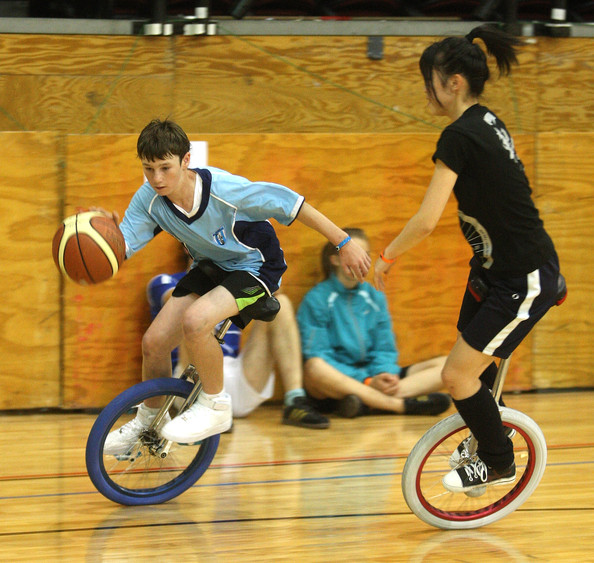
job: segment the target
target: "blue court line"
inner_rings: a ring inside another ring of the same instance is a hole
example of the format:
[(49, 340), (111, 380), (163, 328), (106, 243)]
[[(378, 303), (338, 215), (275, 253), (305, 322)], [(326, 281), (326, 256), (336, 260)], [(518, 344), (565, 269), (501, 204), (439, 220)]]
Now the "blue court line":
[[(292, 479), (260, 480), (258, 481), (235, 481), (222, 483), (202, 484), (198, 483), (192, 486), (189, 490), (196, 488), (242, 486), (270, 484), (302, 483), (320, 481), (336, 481), (350, 479), (364, 479), (382, 477), (393, 477), (402, 475), (402, 471), (398, 472), (389, 472), (347, 475), (330, 476), (326, 477), (315, 477)], [(21, 495), (0, 497), (0, 501), (24, 499), (62, 497), (76, 496), (94, 494), (99, 494), (98, 491), (93, 490), (91, 491), (67, 492), (63, 493), (52, 493), (32, 495)], [(594, 460), (590, 461), (559, 462), (547, 464), (547, 468), (552, 467), (557, 467), (594, 464)]]

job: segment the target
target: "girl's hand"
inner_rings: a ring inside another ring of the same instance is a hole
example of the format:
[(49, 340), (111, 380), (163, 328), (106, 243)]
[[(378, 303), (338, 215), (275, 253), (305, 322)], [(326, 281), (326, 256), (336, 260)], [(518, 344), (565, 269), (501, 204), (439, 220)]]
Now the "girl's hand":
[(351, 240), (339, 250), (339, 256), (341, 265), (346, 274), (355, 278), (360, 282), (363, 282), (368, 272), (371, 265), (371, 259), (367, 252), (353, 240)]
[(394, 374), (385, 373), (376, 374), (372, 379), (370, 386), (384, 393), (385, 394), (395, 396), (397, 393), (400, 380), (399, 376)]
[(385, 291), (385, 277), (389, 271), (393, 264), (389, 264), (384, 261), (379, 257), (376, 261), (374, 268), (374, 283), (375, 287), (381, 291)]

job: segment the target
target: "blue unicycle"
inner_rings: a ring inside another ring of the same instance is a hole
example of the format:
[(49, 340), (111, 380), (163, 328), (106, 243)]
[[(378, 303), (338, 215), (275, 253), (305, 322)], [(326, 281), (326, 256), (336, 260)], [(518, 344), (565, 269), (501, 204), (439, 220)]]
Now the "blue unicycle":
[[(194, 445), (178, 444), (160, 437), (158, 430), (167, 415), (173, 418), (190, 407), (198, 397), (203, 386), (193, 365), (189, 365), (180, 378), (158, 378), (141, 382), (121, 393), (107, 405), (97, 418), (88, 437), (86, 451), (86, 467), (91, 480), (100, 493), (112, 501), (126, 505), (145, 505), (163, 503), (179, 495), (195, 484), (211, 464), (219, 445), (219, 435), (211, 436)], [(124, 454), (110, 455), (104, 452), (105, 440), (109, 433), (116, 430), (134, 418), (139, 405), (148, 398), (157, 398), (162, 406), (151, 425), (141, 433), (136, 441)], [(246, 324), (252, 319), (269, 322), (274, 319), (280, 308), (279, 300), (270, 295), (265, 299), (261, 299), (243, 310), (241, 320)], [(229, 274), (218, 269), (209, 261), (202, 261), (197, 265), (213, 280), (213, 286), (221, 283), (222, 277)], [(240, 322), (234, 318), (225, 320), (214, 336), (221, 343), (233, 320)]]

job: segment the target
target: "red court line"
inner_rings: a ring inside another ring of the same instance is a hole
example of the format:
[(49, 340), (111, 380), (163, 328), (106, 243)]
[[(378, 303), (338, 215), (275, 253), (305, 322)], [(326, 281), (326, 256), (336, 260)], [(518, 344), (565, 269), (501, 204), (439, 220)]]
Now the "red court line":
[[(405, 458), (409, 455), (406, 453), (370, 455), (359, 456), (320, 458), (312, 458), (297, 460), (280, 460), (253, 462), (211, 464), (209, 469), (213, 469), (267, 467), (342, 462), (355, 462), (379, 460), (385, 460)], [(88, 475), (86, 471), (79, 471), (77, 472), (70, 472), (39, 474), (19, 475), (12, 475), (0, 476), (0, 482), (7, 481), (18, 481), (38, 479), (64, 478), (73, 477), (85, 477)], [(547, 450), (567, 450), (589, 448), (594, 447), (594, 442), (589, 443), (573, 444), (564, 444), (548, 445)]]

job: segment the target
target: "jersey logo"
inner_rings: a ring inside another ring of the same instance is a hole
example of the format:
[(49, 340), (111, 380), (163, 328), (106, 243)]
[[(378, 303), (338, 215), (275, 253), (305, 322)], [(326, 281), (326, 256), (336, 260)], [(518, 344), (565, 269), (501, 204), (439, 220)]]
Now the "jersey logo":
[(492, 113), (488, 112), (483, 117), (484, 121), (492, 127), (500, 141), (502, 146), (509, 154), (509, 158), (515, 162), (515, 163), (520, 164), (519, 159), (517, 156), (513, 140), (505, 129), (496, 126), (496, 117)]
[(212, 234), (212, 236), (216, 243), (222, 246), (225, 245), (226, 241), (226, 236), (225, 232), (224, 227), (220, 227), (216, 232)]

